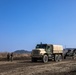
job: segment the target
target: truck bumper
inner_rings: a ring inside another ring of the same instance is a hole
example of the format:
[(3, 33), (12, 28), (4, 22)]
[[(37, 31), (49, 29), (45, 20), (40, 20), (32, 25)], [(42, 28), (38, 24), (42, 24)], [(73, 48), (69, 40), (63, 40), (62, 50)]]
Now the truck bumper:
[(35, 58), (40, 59), (44, 56), (40, 55), (36, 56), (38, 55), (33, 55), (35, 56), (31, 56), (31, 58)]

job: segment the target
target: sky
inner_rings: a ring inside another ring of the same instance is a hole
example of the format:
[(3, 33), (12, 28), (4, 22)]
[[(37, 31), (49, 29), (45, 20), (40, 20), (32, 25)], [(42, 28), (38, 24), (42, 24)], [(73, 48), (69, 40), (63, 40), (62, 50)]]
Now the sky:
[(36, 44), (39, 44), (40, 42), (50, 44), (59, 44), (64, 46), (62, 47), (72, 47), (76, 48), (76, 0), (0, 0), (0, 52), (11, 52), (13, 51), (22, 49), (31, 51), (31, 50), (35, 48)]

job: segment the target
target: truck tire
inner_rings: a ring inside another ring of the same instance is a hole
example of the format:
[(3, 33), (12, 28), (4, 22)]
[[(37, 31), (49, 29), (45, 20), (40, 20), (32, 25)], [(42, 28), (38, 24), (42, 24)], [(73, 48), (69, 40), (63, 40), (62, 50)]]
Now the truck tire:
[(55, 62), (58, 62), (59, 60), (59, 55), (57, 54), (55, 54), (54, 59)]
[(46, 63), (48, 62), (48, 57), (49, 56), (45, 55), (43, 57), (43, 62)]
[(32, 63), (33, 62), (37, 62), (37, 59), (35, 58), (31, 58)]
[(62, 61), (62, 55), (59, 55), (58, 57), (58, 61)]

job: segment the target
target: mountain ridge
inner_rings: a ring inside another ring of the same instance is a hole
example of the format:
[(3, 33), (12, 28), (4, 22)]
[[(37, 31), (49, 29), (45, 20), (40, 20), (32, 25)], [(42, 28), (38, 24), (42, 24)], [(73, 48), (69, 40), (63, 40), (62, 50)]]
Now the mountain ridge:
[(20, 54), (27, 53), (31, 53), (31, 51), (25, 50), (17, 50), (12, 53), (15, 53)]

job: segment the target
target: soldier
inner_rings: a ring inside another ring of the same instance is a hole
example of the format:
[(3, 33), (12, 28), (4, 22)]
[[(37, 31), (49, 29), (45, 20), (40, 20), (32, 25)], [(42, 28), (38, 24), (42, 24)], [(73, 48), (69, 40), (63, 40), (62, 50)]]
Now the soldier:
[(13, 60), (13, 53), (11, 53), (11, 63)]
[(7, 61), (11, 60), (10, 59), (10, 54), (8, 52), (7, 57)]

